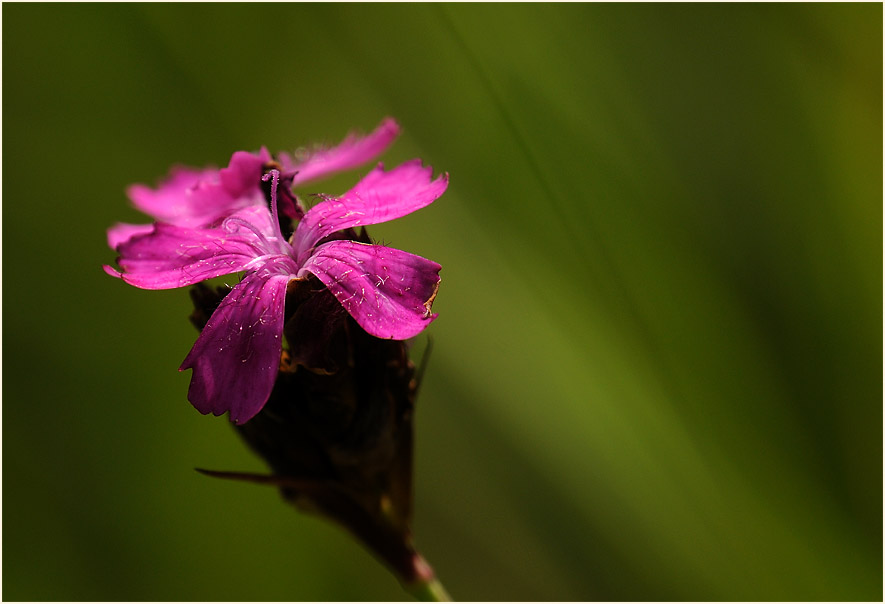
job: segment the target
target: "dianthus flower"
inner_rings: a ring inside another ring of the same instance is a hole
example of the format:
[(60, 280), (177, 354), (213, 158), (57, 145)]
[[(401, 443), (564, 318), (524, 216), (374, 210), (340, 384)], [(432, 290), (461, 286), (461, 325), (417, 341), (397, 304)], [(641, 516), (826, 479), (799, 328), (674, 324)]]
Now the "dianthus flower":
[[(327, 149), (304, 150), (292, 155), (279, 153), (279, 163), (275, 162), (266, 148), (262, 147), (258, 153), (238, 151), (233, 154), (227, 167), (220, 169), (209, 167), (198, 169), (181, 166), (173, 167), (168, 178), (155, 189), (139, 184), (129, 186), (127, 193), (134, 206), (159, 222), (186, 227), (201, 227), (215, 224), (238, 210), (248, 207), (266, 205), (261, 178), (268, 167), (277, 167), (281, 172), (282, 194), (280, 200), (280, 209), (284, 216), (298, 220), (305, 214), (299, 202), (290, 192), (291, 188), (367, 163), (385, 150), (399, 134), (399, 126), (393, 119), (387, 118), (370, 134), (364, 137), (350, 134), (337, 146)], [(108, 230), (108, 245), (115, 249), (135, 235), (150, 233), (153, 229), (153, 224), (139, 225), (120, 223)]]
[[(244, 423), (261, 411), (273, 389), (281, 362), (286, 288), (315, 276), (362, 329), (374, 337), (401, 340), (415, 336), (437, 317), (430, 311), (439, 283), (439, 265), (421, 257), (388, 247), (344, 238), (356, 227), (390, 221), (429, 205), (447, 189), (447, 174), (432, 180), (432, 170), (417, 159), (386, 172), (380, 164), (340, 198), (326, 197), (304, 214), (295, 202), (293, 216), (301, 219), (289, 239), (281, 233), (278, 195), (281, 179), (287, 186), (360, 163), (366, 155), (379, 153), (396, 134), (395, 122), (388, 121), (366, 139), (348, 139), (337, 148), (298, 163), (286, 156), (274, 163), (264, 149), (257, 155), (236, 153), (225, 173), (178, 171), (159, 191), (129, 190), (137, 206), (159, 219), (154, 225), (119, 225), (109, 232), (109, 241), (119, 254), (119, 270), (105, 266), (107, 273), (143, 289), (167, 289), (192, 285), (211, 278), (238, 272), (244, 273), (242, 279), (218, 305), (180, 369), (194, 369), (187, 398), (200, 412), (220, 415), (228, 411), (232, 422)], [(262, 182), (270, 183), (270, 208), (263, 193)], [(166, 191), (182, 191), (182, 187), (189, 193), (164, 196)]]

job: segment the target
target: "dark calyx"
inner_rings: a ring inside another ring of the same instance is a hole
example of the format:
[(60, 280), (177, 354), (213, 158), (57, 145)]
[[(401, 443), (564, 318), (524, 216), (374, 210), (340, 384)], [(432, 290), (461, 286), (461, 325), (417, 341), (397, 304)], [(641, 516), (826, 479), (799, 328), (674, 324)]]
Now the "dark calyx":
[[(285, 499), (305, 511), (318, 513), (346, 527), (394, 571), (405, 585), (428, 580), (428, 569), (413, 548), (411, 535), (413, 416), (416, 389), (415, 372), (405, 342), (379, 339), (364, 332), (317, 279), (291, 281), (286, 300), (286, 336), (291, 351), (284, 351), (276, 384), (263, 410), (245, 424), (234, 426), (238, 433), (269, 465), (273, 475), (265, 476), (226, 472), (204, 472), (216, 476), (276, 485)], [(201, 330), (229, 288), (212, 289), (202, 284), (191, 289), (195, 308), (190, 320)]]

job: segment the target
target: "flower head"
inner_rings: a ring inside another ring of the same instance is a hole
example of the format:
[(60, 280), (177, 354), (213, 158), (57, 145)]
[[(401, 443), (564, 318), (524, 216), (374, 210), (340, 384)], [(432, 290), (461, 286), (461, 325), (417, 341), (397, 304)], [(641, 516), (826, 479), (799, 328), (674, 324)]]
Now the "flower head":
[[(243, 278), (218, 305), (180, 369), (193, 369), (188, 398), (199, 411), (219, 415), (229, 411), (232, 422), (246, 422), (261, 410), (273, 390), (281, 360), (287, 288), (315, 277), (362, 329), (374, 337), (400, 340), (415, 336), (437, 317), (430, 309), (438, 287), (440, 265), (427, 259), (388, 247), (344, 238), (353, 228), (389, 221), (429, 205), (447, 189), (447, 174), (432, 180), (432, 170), (417, 159), (386, 172), (380, 164), (340, 198), (326, 196), (302, 216), (291, 238), (283, 235), (278, 214), (280, 182), (289, 184), (352, 166), (387, 146), (392, 120), (365, 139), (347, 138), (341, 146), (298, 163), (290, 157), (281, 157), (280, 168), (265, 169), (271, 160), (262, 154), (234, 154), (227, 172), (220, 170), (218, 182), (205, 180), (205, 171), (197, 178), (201, 184), (183, 196), (161, 194), (196, 175), (191, 172), (177, 174), (154, 194), (155, 205), (146, 204), (142, 190), (131, 196), (142, 209), (149, 209), (159, 222), (147, 227), (115, 227), (109, 239), (119, 254), (119, 270), (106, 266), (106, 272), (145, 290), (183, 287), (229, 273), (244, 272)], [(258, 194), (269, 180), (270, 206)], [(185, 199), (171, 219), (163, 213)], [(207, 200), (202, 195), (211, 188), (218, 195)]]
[[(135, 207), (159, 222), (185, 227), (202, 227), (215, 225), (238, 210), (248, 207), (266, 205), (261, 178), (266, 170), (275, 167), (281, 171), (281, 180), (284, 186), (280, 200), (280, 208), (285, 217), (300, 219), (304, 212), (296, 197), (289, 192), (292, 186), (301, 185), (364, 164), (382, 153), (399, 134), (399, 126), (393, 119), (387, 118), (370, 134), (364, 137), (350, 134), (337, 146), (327, 149), (321, 148), (301, 151), (292, 156), (282, 153), (278, 164), (264, 146), (258, 153), (238, 151), (233, 154), (227, 167), (220, 169), (212, 167), (197, 169), (180, 166), (173, 167), (168, 177), (156, 189), (140, 184), (129, 186), (127, 193)], [(108, 245), (114, 249), (136, 235), (150, 233), (154, 225), (137, 225), (120, 223), (108, 230)]]

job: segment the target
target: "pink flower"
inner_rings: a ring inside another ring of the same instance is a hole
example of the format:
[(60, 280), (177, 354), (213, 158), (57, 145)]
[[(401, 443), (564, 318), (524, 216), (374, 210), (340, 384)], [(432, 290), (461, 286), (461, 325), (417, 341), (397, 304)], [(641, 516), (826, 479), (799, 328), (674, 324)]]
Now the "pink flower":
[[(266, 205), (265, 196), (261, 188), (261, 177), (268, 168), (276, 167), (281, 170), (284, 187), (280, 205), (284, 215), (298, 220), (304, 213), (297, 200), (289, 191), (292, 186), (304, 184), (341, 171), (358, 167), (382, 153), (399, 134), (399, 126), (392, 118), (386, 118), (370, 135), (362, 137), (350, 133), (339, 145), (330, 149), (315, 149), (300, 153), (297, 160), (287, 154), (280, 154), (280, 164), (276, 164), (267, 149), (263, 147), (257, 154), (241, 151), (235, 152), (226, 168), (220, 169), (210, 167), (199, 169), (177, 166), (172, 169), (168, 178), (155, 189), (139, 184), (129, 186), (127, 193), (136, 208), (160, 222), (185, 227), (200, 227), (214, 225), (235, 212), (246, 207)], [(154, 225), (137, 225), (120, 223), (108, 230), (108, 245), (115, 249), (135, 235), (150, 233)]]
[[(160, 221), (148, 227), (114, 228), (109, 236), (119, 254), (119, 271), (105, 265), (105, 271), (135, 286), (147, 289), (177, 288), (238, 271), (245, 275), (214, 312), (180, 369), (193, 369), (188, 398), (201, 413), (229, 414), (234, 423), (245, 423), (262, 409), (273, 389), (281, 359), (286, 291), (290, 281), (303, 281), (314, 275), (367, 333), (380, 338), (407, 339), (418, 334), (437, 317), (430, 311), (439, 283), (439, 264), (396, 249), (339, 238), (341, 231), (396, 219), (429, 205), (447, 189), (448, 175), (432, 180), (432, 170), (417, 159), (386, 172), (380, 164), (341, 198), (327, 197), (303, 215), (291, 238), (284, 238), (280, 228), (277, 196), (280, 179), (298, 182), (349, 167), (386, 147), (394, 122), (387, 121), (367, 139), (348, 138), (341, 146), (298, 163), (288, 157), (281, 157), (281, 171), (231, 170), (236, 165), (247, 165), (244, 155), (235, 154), (228, 169), (235, 188), (221, 176), (218, 197), (207, 201), (200, 185), (185, 196), (174, 195), (149, 207)], [(271, 179), (271, 207), (260, 197), (261, 181)], [(175, 175), (154, 195), (161, 196), (166, 187), (180, 191)], [(174, 222), (163, 214), (184, 198)], [(137, 192), (132, 198), (143, 209), (150, 205)], [(264, 150), (256, 157), (265, 166)], [(196, 174), (181, 175), (182, 183)]]

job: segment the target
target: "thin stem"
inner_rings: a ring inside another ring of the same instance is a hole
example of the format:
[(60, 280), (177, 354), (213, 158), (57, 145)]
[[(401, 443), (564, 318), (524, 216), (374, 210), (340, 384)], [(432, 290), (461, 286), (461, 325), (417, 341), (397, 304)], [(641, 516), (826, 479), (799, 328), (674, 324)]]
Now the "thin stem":
[(416, 552), (411, 559), (411, 565), (410, 573), (414, 578), (410, 581), (406, 581), (401, 577), (402, 583), (405, 589), (411, 593), (417, 600), (429, 602), (447, 602), (452, 601), (451, 597), (436, 576), (433, 570), (423, 557)]
[(427, 602), (449, 602), (453, 600), (438, 579), (434, 577), (430, 580), (426, 582), (415, 584), (410, 588), (410, 592), (418, 601)]

